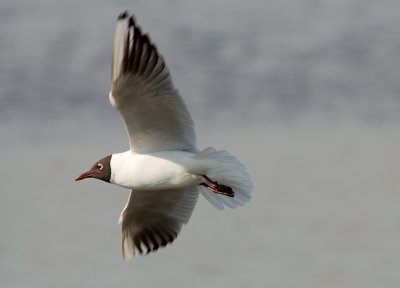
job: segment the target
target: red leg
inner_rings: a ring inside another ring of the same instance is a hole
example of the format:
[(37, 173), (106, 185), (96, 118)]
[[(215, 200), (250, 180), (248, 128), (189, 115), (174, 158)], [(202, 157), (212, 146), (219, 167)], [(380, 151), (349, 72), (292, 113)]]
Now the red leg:
[(231, 187), (222, 184), (218, 184), (218, 182), (217, 181), (213, 181), (205, 175), (203, 175), (204, 181), (204, 182), (199, 185), (201, 185), (206, 187), (211, 191), (217, 194), (225, 195), (226, 196), (230, 197), (234, 197), (234, 192)]

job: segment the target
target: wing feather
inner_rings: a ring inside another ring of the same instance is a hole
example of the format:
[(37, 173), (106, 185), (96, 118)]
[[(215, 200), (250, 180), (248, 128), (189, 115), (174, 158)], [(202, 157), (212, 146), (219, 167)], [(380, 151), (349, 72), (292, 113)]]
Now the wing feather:
[(186, 188), (184, 189), (152, 191), (132, 191), (125, 207), (121, 214), (120, 219), (122, 239), (122, 246), (124, 259), (127, 260), (138, 254), (146, 254), (165, 246), (175, 240), (183, 224), (187, 223), (192, 213), (198, 197), (199, 192), (197, 188)]
[(115, 35), (112, 70), (112, 85), (110, 95), (110, 102), (122, 115), (127, 129), (131, 150), (137, 153), (145, 153), (172, 150), (196, 151), (194, 125), (191, 117), (184, 102), (173, 85), (170, 74), (163, 57), (158, 52), (156, 47), (151, 41), (148, 35), (142, 33), (141, 28), (137, 26), (133, 16), (129, 17), (127, 12), (119, 16)]

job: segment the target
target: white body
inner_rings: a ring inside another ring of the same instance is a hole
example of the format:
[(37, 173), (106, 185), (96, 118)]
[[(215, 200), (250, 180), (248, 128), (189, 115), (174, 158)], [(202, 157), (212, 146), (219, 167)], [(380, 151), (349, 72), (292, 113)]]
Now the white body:
[[(164, 191), (188, 188), (192, 187), (199, 191), (209, 201), (218, 209), (222, 209), (226, 206), (234, 208), (245, 203), (249, 200), (252, 187), (249, 177), (243, 165), (239, 162), (237, 158), (224, 151), (218, 151), (211, 147), (197, 153), (181, 151), (165, 151), (141, 154), (129, 151), (112, 155), (110, 163), (111, 167), (111, 174), (110, 183), (111, 183), (146, 194), (146, 192), (164, 190)], [(205, 175), (211, 179), (232, 188), (235, 193), (235, 197), (228, 197), (216, 194), (200, 184), (204, 182), (203, 175)]]
[(181, 151), (168, 151), (145, 154), (140, 154), (129, 151), (112, 155), (111, 162), (112, 172), (110, 182), (123, 187), (135, 190), (156, 190), (173, 189), (199, 185), (202, 181), (202, 176), (205, 172), (205, 160), (192, 158), (197, 154)]

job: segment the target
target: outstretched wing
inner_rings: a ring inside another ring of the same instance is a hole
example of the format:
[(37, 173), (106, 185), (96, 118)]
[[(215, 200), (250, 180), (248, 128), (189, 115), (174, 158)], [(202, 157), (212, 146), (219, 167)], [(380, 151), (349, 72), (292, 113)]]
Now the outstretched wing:
[(153, 190), (141, 191), (132, 191), (125, 207), (121, 214), (120, 219), (122, 238), (122, 247), (124, 259), (127, 260), (138, 254), (146, 254), (165, 246), (175, 240), (183, 224), (187, 223), (192, 213), (198, 198), (198, 189), (193, 187), (181, 189), (152, 191)]
[(168, 69), (162, 56), (158, 54), (157, 49), (147, 34), (143, 34), (140, 27), (136, 25), (133, 16), (129, 17), (127, 11), (119, 16), (115, 36), (112, 69), (112, 86), (110, 94), (110, 103), (122, 114), (128, 133), (131, 150), (137, 153), (146, 153), (160, 151), (175, 150), (196, 151), (196, 143), (193, 122), (185, 104), (173, 85)]

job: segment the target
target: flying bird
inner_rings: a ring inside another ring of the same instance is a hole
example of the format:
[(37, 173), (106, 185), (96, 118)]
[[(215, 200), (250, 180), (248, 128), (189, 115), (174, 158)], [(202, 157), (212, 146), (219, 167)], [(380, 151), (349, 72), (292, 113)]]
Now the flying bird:
[(131, 190), (128, 201), (119, 218), (122, 237), (122, 251), (125, 261), (139, 254), (146, 254), (172, 243), (180, 231), (183, 224), (187, 223), (193, 211), (200, 192), (212, 205), (221, 210), (226, 206), (232, 208), (243, 205), (250, 200), (253, 187), (249, 176), (244, 167), (237, 158), (222, 150), (217, 150), (211, 147), (201, 150), (197, 149), (193, 121), (183, 100), (173, 85), (170, 74), (163, 57), (159, 54), (155, 45), (136, 23), (135, 19), (126, 11), (118, 16), (112, 62), (112, 80), (109, 101), (121, 114), (127, 130), (130, 146), (128, 151), (107, 156), (99, 160), (86, 172), (77, 177), (76, 181), (88, 178), (93, 178), (124, 187)]

